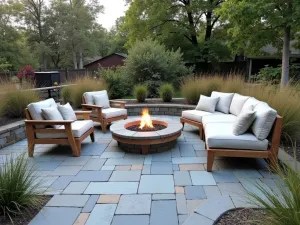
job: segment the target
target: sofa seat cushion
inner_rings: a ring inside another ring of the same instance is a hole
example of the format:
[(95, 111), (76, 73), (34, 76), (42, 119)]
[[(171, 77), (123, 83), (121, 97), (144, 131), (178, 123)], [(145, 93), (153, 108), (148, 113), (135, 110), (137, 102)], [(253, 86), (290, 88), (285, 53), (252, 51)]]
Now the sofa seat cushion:
[(216, 112), (212, 113), (198, 110), (184, 110), (186, 111), (182, 111), (182, 117), (187, 119), (202, 123), (202, 119), (204, 116), (208, 116), (222, 114), (224, 113)]
[(226, 114), (220, 113), (222, 114), (215, 114), (208, 116), (204, 116), (202, 119), (202, 123), (204, 127), (209, 123), (234, 123), (236, 121), (237, 117), (237, 116), (230, 114)]
[(253, 133), (249, 132), (243, 134), (238, 136), (235, 136), (232, 131), (233, 129), (233, 123), (208, 123), (205, 128), (205, 134), (206, 142), (209, 148), (214, 149), (238, 149), (261, 150), (267, 150), (268, 146), (268, 141), (267, 139), (261, 140), (257, 139), (255, 135)]
[[(72, 128), (72, 133), (75, 138), (79, 138), (91, 128), (93, 127), (93, 121), (91, 120), (77, 120), (79, 121), (75, 121), (71, 124)], [(59, 139), (63, 138), (67, 138), (67, 137), (66, 133), (37, 133), (36, 135), (38, 139), (44, 138)], [(60, 127), (56, 129), (64, 129), (64, 126), (60, 126)], [(49, 129), (51, 129), (50, 127)]]
[(126, 116), (127, 114), (127, 109), (119, 108), (107, 108), (102, 110), (103, 118), (107, 119), (116, 117), (121, 116)]

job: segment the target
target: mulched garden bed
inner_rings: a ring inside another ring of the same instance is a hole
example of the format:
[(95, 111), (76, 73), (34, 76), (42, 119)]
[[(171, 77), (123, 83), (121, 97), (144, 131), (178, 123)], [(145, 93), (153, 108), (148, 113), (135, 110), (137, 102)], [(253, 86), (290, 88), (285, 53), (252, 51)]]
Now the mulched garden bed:
[(266, 216), (266, 211), (261, 209), (234, 209), (236, 210), (231, 210), (224, 214), (215, 224), (216, 225), (252, 225), (257, 224), (263, 220)]
[[(27, 209), (22, 210), (22, 214), (18, 215), (12, 217), (14, 225), (28, 225), (30, 222), (46, 204), (52, 197), (53, 196), (43, 196), (42, 200), (41, 201), (41, 207), (38, 209)], [(1, 213), (0, 216), (0, 224), (3, 225), (12, 225), (11, 220), (8, 218), (4, 218), (4, 217)]]

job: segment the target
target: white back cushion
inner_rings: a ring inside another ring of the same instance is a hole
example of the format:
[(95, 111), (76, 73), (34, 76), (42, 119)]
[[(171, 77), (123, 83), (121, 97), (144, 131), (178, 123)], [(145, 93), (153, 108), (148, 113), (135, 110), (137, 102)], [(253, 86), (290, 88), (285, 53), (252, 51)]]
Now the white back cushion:
[(228, 114), (232, 99), (234, 95), (234, 93), (225, 93), (213, 91), (211, 95), (211, 97), (219, 97), (219, 100), (216, 106), (216, 111), (219, 111)]
[(219, 100), (219, 97), (209, 97), (202, 95), (200, 95), (200, 98), (198, 104), (196, 108), (196, 110), (199, 110), (213, 113), (214, 111), (215, 113), (215, 109), (217, 104)]
[(262, 103), (262, 102), (253, 97), (249, 97), (249, 98), (245, 103), (242, 109), (243, 112), (244, 108), (250, 108), (248, 107), (252, 106), (254, 107), (260, 103)]
[(85, 99), (87, 105), (88, 104), (93, 104), (91, 105), (95, 104), (93, 98), (94, 95), (106, 95), (108, 100), (108, 95), (106, 90), (101, 90), (103, 91), (86, 92), (83, 95)]
[(229, 112), (234, 115), (238, 116), (238, 115), (241, 111), (245, 102), (250, 98), (247, 96), (243, 96), (239, 94), (235, 93), (234, 95), (231, 103)]
[(57, 106), (59, 111), (62, 116), (64, 120), (77, 120), (76, 114), (75, 113), (73, 109), (69, 103), (68, 103), (64, 105), (59, 105)]
[[(43, 117), (47, 120), (61, 120), (59, 121), (63, 120), (63, 117), (62, 116), (56, 107), (51, 107), (49, 108), (43, 108), (41, 109)], [(54, 128), (58, 128), (62, 125), (50, 125)]]
[(109, 100), (107, 95), (105, 94), (100, 94), (98, 95), (93, 95), (93, 100), (95, 105), (100, 106), (102, 106), (103, 109), (110, 108)]
[(253, 108), (255, 108), (251, 105), (247, 107), (243, 107), (243, 109), (237, 117), (235, 122), (233, 125), (233, 134), (237, 136), (240, 135), (241, 135), (248, 131), (248, 130), (255, 119), (255, 111), (253, 111)]
[(256, 116), (254, 121), (251, 127), (251, 129), (254, 134), (259, 140), (263, 140), (267, 138), (271, 130), (275, 120), (277, 116), (277, 111), (271, 108), (267, 103), (261, 102), (254, 108), (255, 113), (256, 111)]
[[(29, 104), (27, 107), (31, 117), (34, 120), (44, 120), (41, 109), (44, 108), (55, 107), (56, 109), (57, 105), (52, 97), (51, 99), (46, 100), (33, 103)], [(40, 125), (36, 125), (36, 128), (43, 128), (46, 126)]]

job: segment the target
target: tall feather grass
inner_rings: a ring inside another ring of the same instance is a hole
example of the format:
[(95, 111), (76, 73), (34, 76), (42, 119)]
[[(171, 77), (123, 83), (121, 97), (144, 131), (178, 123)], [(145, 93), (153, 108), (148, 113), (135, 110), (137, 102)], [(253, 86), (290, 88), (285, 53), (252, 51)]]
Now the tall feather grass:
[(77, 108), (81, 107), (82, 100), (82, 96), (84, 92), (95, 91), (105, 90), (107, 86), (104, 80), (90, 77), (91, 76), (81, 76), (83, 77), (79, 77), (71, 84), (75, 84), (63, 88), (61, 92), (62, 97), (64, 102), (70, 102), (73, 106)]
[(14, 215), (25, 213), (30, 208), (36, 209), (41, 207), (43, 197), (39, 193), (41, 182), (36, 182), (36, 181), (34, 176), (36, 172), (33, 166), (29, 165), (29, 163), (24, 154), (18, 157), (11, 156), (7, 156), (5, 165), (0, 168), (0, 214), (4, 215), (4, 217), (9, 217), (13, 224)]
[(290, 165), (286, 165), (282, 168), (278, 168), (276, 171), (280, 178), (281, 178), (282, 182), (279, 181), (275, 182), (277, 187), (258, 182), (254, 184), (257, 190), (248, 192), (249, 196), (249, 201), (253, 204), (257, 206), (266, 210), (267, 214), (266, 218), (258, 224), (269, 225), (296, 225), (300, 224), (300, 175), (297, 171), (297, 162), (294, 158), (294, 168)]
[(0, 106), (0, 116), (4, 116), (12, 118), (21, 118), (25, 116), (24, 114), (24, 110), (27, 106), (30, 103), (35, 102), (40, 100), (40, 97), (38, 92), (29, 89), (35, 88), (33, 83), (24, 83), (21, 85), (5, 80), (0, 80), (0, 99), (1, 97)]

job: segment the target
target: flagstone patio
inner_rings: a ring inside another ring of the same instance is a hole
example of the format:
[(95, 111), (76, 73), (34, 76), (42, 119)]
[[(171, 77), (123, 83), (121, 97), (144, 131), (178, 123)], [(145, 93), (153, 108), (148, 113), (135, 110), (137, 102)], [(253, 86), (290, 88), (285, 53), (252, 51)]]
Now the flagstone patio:
[[(204, 142), (199, 139), (197, 128), (187, 125), (174, 148), (166, 152), (145, 156), (125, 153), (118, 147), (117, 142), (112, 139), (109, 131), (104, 135), (96, 123), (96, 142), (92, 143), (89, 138), (85, 140), (82, 149), (81, 157), (72, 157), (71, 149), (67, 146), (41, 145), (36, 146), (34, 157), (29, 159), (31, 163), (35, 165), (38, 171), (37, 180), (43, 180), (42, 190), (45, 195), (54, 195), (39, 214), (31, 221), (30, 225), (79, 225), (83, 224), (92, 225), (180, 225), (200, 225), (212, 224), (224, 211), (237, 207), (244, 207), (251, 206), (247, 201), (246, 189), (255, 190), (254, 182), (267, 183), (276, 189), (275, 179), (278, 179), (276, 175), (269, 173), (266, 161), (259, 159), (227, 158), (216, 158), (213, 172), (206, 172), (206, 152)], [(25, 140), (0, 150), (0, 167), (5, 161), (5, 155), (12, 153), (18, 153), (27, 152), (27, 142)], [(162, 120), (166, 118), (178, 121), (180, 117), (160, 116)]]

